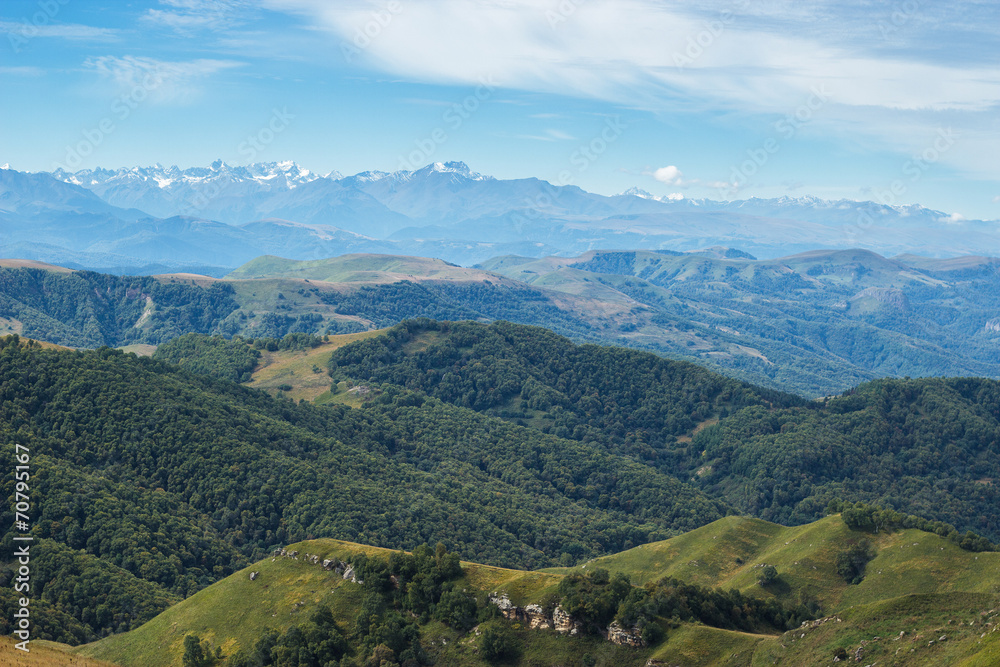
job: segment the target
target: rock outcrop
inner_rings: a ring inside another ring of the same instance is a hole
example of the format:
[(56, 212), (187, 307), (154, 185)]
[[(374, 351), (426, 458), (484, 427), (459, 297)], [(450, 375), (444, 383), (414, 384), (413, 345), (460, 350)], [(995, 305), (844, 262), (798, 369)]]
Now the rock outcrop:
[(629, 646), (640, 648), (645, 647), (647, 643), (642, 639), (639, 627), (634, 627), (629, 630), (624, 629), (616, 620), (608, 626), (606, 633), (606, 638), (616, 645)]
[(535, 604), (529, 604), (522, 608), (512, 603), (507, 594), (494, 592), (488, 597), (489, 601), (497, 607), (504, 618), (525, 623), (530, 629), (553, 629), (558, 632), (573, 635), (579, 634), (582, 628), (582, 624), (574, 619), (559, 606), (554, 609), (551, 615), (547, 614), (542, 606)]
[(552, 618), (546, 614), (544, 610), (540, 605), (534, 604), (529, 604), (524, 607), (524, 615), (529, 628), (534, 629), (552, 629), (553, 625)]
[(560, 606), (556, 606), (553, 612), (553, 621), (554, 629), (558, 632), (574, 636), (580, 633), (582, 627), (582, 623), (574, 619), (566, 612)]
[[(318, 565), (326, 570), (335, 572), (336, 574), (341, 575), (343, 579), (359, 584), (363, 584), (363, 580), (357, 578), (352, 565), (337, 559), (325, 559), (321, 560), (319, 556), (314, 554), (304, 553), (301, 560), (307, 564)], [(283, 548), (273, 550), (273, 557), (284, 557), (299, 560), (299, 552), (294, 550), (291, 551)]]

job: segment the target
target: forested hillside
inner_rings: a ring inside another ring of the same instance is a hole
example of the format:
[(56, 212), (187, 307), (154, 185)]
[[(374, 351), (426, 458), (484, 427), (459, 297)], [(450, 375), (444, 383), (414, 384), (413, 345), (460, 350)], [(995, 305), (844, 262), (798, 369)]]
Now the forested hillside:
[[(46, 350), (9, 336), (0, 340), (0, 437), (5, 456), (13, 455), (14, 442), (30, 447), (32, 459), (33, 534), (98, 559), (76, 563), (72, 558), (54, 563), (50, 574), (64, 584), (40, 594), (54, 614), (69, 613), (87, 624), (76, 632), (88, 638), (142, 622), (174, 596), (186, 596), (266, 553), (272, 546), (317, 536), (338, 537), (396, 549), (439, 540), (466, 557), (509, 566), (545, 566), (613, 552), (701, 525), (728, 513), (728, 508), (668, 475), (595, 446), (542, 433), (411, 392), (388, 388), (362, 409), (294, 403), (228, 382), (182, 371), (161, 362), (104, 348), (91, 352)], [(81, 581), (94, 562), (118, 591), (141, 590), (150, 604), (136, 604), (128, 597), (88, 597), (68, 584)], [(6, 477), (0, 487), (3, 497), (13, 498), (13, 477)], [(0, 520), (12, 526), (11, 502), (0, 509)], [(10, 562), (0, 576), (10, 578)]]
[(576, 344), (547, 330), (500, 321), (489, 325), (467, 322), (454, 323), (416, 320), (403, 323), (381, 336), (345, 346), (334, 353), (329, 364), (335, 380), (342, 377), (389, 384), (419, 390), (447, 402), (491, 414), (562, 437), (601, 444), (619, 453), (627, 453), (675, 473), (674, 442), (720, 416), (749, 405), (807, 405), (802, 399), (731, 380), (686, 362), (666, 360), (649, 353), (620, 348)]
[(493, 414), (540, 431), (591, 443), (691, 482), (744, 512), (783, 523), (802, 523), (822, 516), (828, 502), (836, 497), (884, 504), (904, 512), (917, 513), (1000, 540), (1000, 529), (995, 510), (1000, 504), (1000, 382), (981, 379), (883, 380), (869, 383), (827, 402), (810, 402), (738, 383), (685, 363), (625, 349), (574, 344), (545, 330), (502, 322), (490, 324), (413, 321), (394, 328), (387, 335), (351, 344), (334, 352), (330, 363), (333, 376), (405, 386), (455, 404)]
[(571, 258), (498, 257), (479, 266), (536, 286), (576, 294), (614, 291), (631, 298), (648, 310), (623, 323), (618, 344), (648, 345), (657, 352), (698, 360), (737, 377), (813, 397), (838, 393), (863, 381), (885, 377), (952, 375), (1000, 376), (997, 354), (1000, 316), (1000, 260), (990, 257), (922, 258), (911, 255), (889, 258), (864, 250), (819, 250), (775, 259), (759, 260), (723, 249), (715, 252), (595, 251)]
[(164, 283), (148, 276), (115, 276), (86, 271), (67, 272), (33, 268), (0, 268), (0, 318), (16, 322), (17, 334), (67, 346), (95, 348), (104, 345), (118, 346), (133, 343), (160, 343), (190, 331), (210, 332), (228, 315), (238, 308), (232, 287), (224, 283), (214, 283), (205, 288), (194, 285)]
[(731, 248), (692, 252), (594, 251), (576, 258), (499, 257), (474, 270), (427, 258), (363, 254), (301, 262), (261, 256), (221, 280), (183, 274), (148, 277), (126, 277), (19, 266), (21, 261), (0, 269), (0, 330), (74, 347), (163, 342), (189, 332), (253, 338), (352, 333), (389, 327), (408, 319), (507, 321), (544, 327), (579, 342), (620, 345), (688, 361), (749, 382), (810, 397), (829, 396), (879, 377), (962, 376), (1000, 377), (996, 351), (1000, 340), (999, 260), (977, 256), (938, 260), (909, 257), (885, 258), (866, 251), (820, 251), (772, 260), (756, 260)]

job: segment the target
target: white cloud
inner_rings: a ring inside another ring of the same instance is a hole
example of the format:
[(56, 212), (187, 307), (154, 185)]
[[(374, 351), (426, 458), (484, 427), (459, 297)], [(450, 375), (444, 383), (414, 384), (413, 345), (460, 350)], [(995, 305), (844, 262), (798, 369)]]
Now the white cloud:
[[(599, 99), (656, 112), (734, 112), (737, 122), (755, 114), (794, 115), (820, 89), (828, 99), (819, 110), (813, 109), (805, 132), (834, 133), (865, 149), (873, 140), (904, 154), (924, 149), (915, 137), (942, 124), (991, 127), (1000, 104), (1000, 70), (985, 57), (965, 64), (955, 57), (932, 59), (923, 50), (864, 47), (857, 36), (858, 29), (878, 36), (879, 12), (864, 20), (837, 3), (819, 2), (800, 9), (786, 3), (756, 3), (722, 22), (721, 11), (734, 3), (718, 3), (718, 10), (679, 3), (648, 0), (592, 0), (574, 4), (565, 21), (551, 22), (546, 16), (561, 5), (547, 0), (410, 0), (382, 26), (373, 22), (382, 5), (355, 1), (331, 3), (326, 0), (264, 0), (268, 7), (305, 16), (311, 27), (325, 29), (347, 44), (367, 27), (375, 25), (359, 57), (367, 66), (419, 81), (474, 86), (487, 75), (505, 87)], [(967, 151), (957, 148), (945, 158), (953, 165), (1000, 178), (1000, 167), (980, 158), (970, 169)], [(820, 31), (808, 25), (813, 8), (821, 12), (830, 30)], [(965, 46), (953, 36), (954, 43), (935, 46), (953, 54)]]
[(14, 67), (0, 67), (0, 75), (27, 76), (40, 76), (44, 75), (45, 71), (39, 67), (29, 66), (16, 66)]
[(142, 16), (142, 20), (147, 23), (163, 26), (179, 32), (188, 32), (205, 29), (218, 30), (241, 22), (252, 6), (245, 0), (160, 0), (160, 4), (169, 9), (150, 9)]
[(991, 200), (995, 203), (1000, 203), (1000, 195), (996, 196)]
[(577, 138), (560, 130), (549, 128), (544, 131), (544, 134), (538, 135), (525, 134), (517, 135), (513, 138), (550, 142), (570, 140), (574, 140)]
[(680, 185), (683, 174), (676, 166), (671, 165), (671, 166), (662, 167), (657, 169), (653, 172), (653, 177), (657, 180), (668, 185)]
[(101, 56), (85, 60), (84, 67), (98, 74), (101, 80), (111, 85), (115, 90), (115, 94), (126, 95), (136, 95), (136, 91), (142, 91), (142, 99), (156, 104), (186, 104), (197, 98), (201, 92), (199, 84), (202, 80), (218, 72), (243, 65), (236, 61), (204, 59), (182, 62), (171, 62), (141, 57), (127, 56), (123, 57)]
[[(560, 92), (654, 105), (674, 89), (769, 111), (793, 110), (813, 86), (827, 85), (839, 105), (916, 109), (983, 109), (1000, 100), (1000, 75), (995, 68), (960, 68), (930, 65), (906, 59), (859, 55), (856, 51), (739, 23), (734, 18), (692, 48), (691, 41), (703, 37), (709, 22), (668, 5), (638, 0), (593, 0), (578, 4), (566, 21), (550, 26), (546, 16), (554, 4), (544, 0), (507, 0), (503, 2), (456, 0), (409, 1), (364, 47), (374, 64), (399, 74), (443, 82), (471, 83), (490, 73), (511, 87)], [(270, 7), (301, 13), (344, 39), (350, 39), (376, 17), (378, 5), (354, 2), (329, 3), (325, 0), (265, 0)]]
[(966, 221), (966, 217), (960, 213), (954, 212), (941, 220), (947, 224), (958, 224), (962, 222)]
[(22, 22), (0, 21), (0, 32), (6, 33), (16, 38), (24, 39), (41, 38), (52, 38), (79, 41), (112, 41), (118, 38), (118, 31), (113, 29), (96, 27), (78, 24), (46, 24), (38, 25), (28, 22)]
[(666, 196), (669, 201), (679, 201), (684, 199), (683, 193), (678, 192), (676, 193), (671, 193)]

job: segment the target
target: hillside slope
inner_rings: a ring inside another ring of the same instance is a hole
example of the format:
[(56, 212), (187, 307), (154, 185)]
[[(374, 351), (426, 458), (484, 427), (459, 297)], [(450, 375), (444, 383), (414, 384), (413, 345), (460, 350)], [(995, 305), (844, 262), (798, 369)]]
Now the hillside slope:
[[(820, 620), (783, 633), (740, 633), (707, 624), (662, 620), (666, 638), (643, 647), (618, 647), (597, 635), (562, 636), (550, 629), (535, 629), (505, 621), (521, 647), (520, 656), (510, 664), (545, 665), (587, 663), (628, 665), (663, 664), (687, 667), (827, 664), (839, 649), (872, 663), (892, 665), (989, 664), (1000, 648), (1000, 636), (995, 632), (1000, 615), (1000, 553), (967, 553), (939, 536), (915, 530), (866, 536), (846, 528), (838, 515), (793, 529), (746, 518), (729, 517), (680, 536), (589, 562), (576, 568), (533, 572), (507, 570), (466, 562), (454, 586), (485, 601), (485, 595), (497, 591), (519, 606), (562, 598), (560, 582), (567, 574), (602, 568), (629, 576), (634, 586), (672, 576), (697, 585), (740, 590), (747, 599), (777, 599), (792, 605), (802, 598), (820, 602)], [(374, 590), (305, 560), (304, 554), (315, 554), (318, 560), (353, 562), (361, 555), (388, 560), (392, 552), (333, 540), (314, 540), (287, 546), (301, 556), (267, 558), (181, 602), (137, 630), (76, 649), (81, 654), (125, 665), (178, 665), (184, 637), (192, 632), (230, 656), (254, 644), (268, 627), (281, 633), (300, 623), (320, 606), (328, 606), (345, 637), (353, 638), (362, 601)], [(433, 620), (420, 623), (420, 634), (429, 658), (439, 665), (485, 665), (480, 629), (460, 629)], [(873, 541), (878, 552), (860, 585), (848, 585), (836, 572), (836, 553), (863, 536)], [(756, 581), (762, 563), (778, 567), (778, 583), (762, 587)], [(367, 656), (356, 651), (357, 664)]]
[[(35, 495), (44, 499), (33, 518), (33, 534), (66, 546), (68, 556), (50, 569), (61, 585), (39, 595), (53, 604), (55, 613), (90, 614), (89, 638), (145, 619), (128, 591), (138, 587), (153, 601), (166, 592), (185, 597), (261, 556), (276, 544), (321, 535), (397, 548), (440, 540), (466, 557), (474, 556), (496, 565), (541, 566), (607, 553), (701, 525), (725, 514), (729, 509), (671, 476), (588, 444), (547, 435), (401, 390), (386, 390), (361, 409), (298, 403), (105, 348), (94, 352), (47, 350), (11, 337), (0, 339), (0, 386), (5, 387), (0, 418), (3, 451), (12, 456), (15, 441), (31, 447)], [(113, 598), (102, 601), (84, 582), (96, 570), (111, 573)], [(3, 497), (13, 497), (13, 477), (0, 481)], [(0, 512), (8, 528), (14, 524), (9, 503)], [(7, 580), (15, 563), (6, 561), (0, 573)], [(82, 549), (95, 562), (70, 556)]]
[(411, 321), (389, 330), (388, 334), (337, 349), (329, 362), (335, 378), (402, 386), (546, 433), (591, 443), (692, 483), (749, 514), (784, 523), (801, 523), (819, 518), (834, 497), (876, 502), (1000, 539), (1000, 525), (994, 510), (1000, 502), (1000, 382), (972, 378), (875, 381), (827, 402), (810, 402), (728, 380), (695, 366), (632, 350), (575, 344), (541, 329), (501, 322), (491, 324)]
[[(539, 287), (572, 293), (598, 285), (626, 294), (653, 311), (621, 334), (634, 346), (659, 340), (675, 345), (663, 351), (701, 360), (743, 378), (813, 396), (836, 393), (865, 380), (888, 376), (965, 375), (1000, 377), (996, 357), (998, 333), (993, 324), (1000, 316), (996, 298), (1000, 291), (1000, 259), (977, 257), (944, 260), (912, 257), (887, 258), (866, 250), (815, 250), (776, 259), (761, 260), (711, 252), (683, 253), (620, 250), (594, 251), (575, 257), (499, 257), (478, 266)], [(663, 336), (654, 326), (687, 328), (692, 337), (687, 341)]]
[(996, 351), (1000, 335), (1000, 314), (995, 297), (1000, 293), (1000, 259), (977, 257), (936, 260), (908, 257), (886, 258), (864, 250), (814, 251), (772, 260), (758, 260), (733, 249), (718, 248), (695, 252), (592, 251), (577, 257), (498, 257), (475, 268), (462, 268), (439, 259), (381, 254), (354, 254), (320, 260), (298, 261), (272, 256), (258, 257), (230, 273), (226, 280), (188, 274), (165, 274), (147, 278), (109, 276), (11, 260), (0, 271), (0, 330), (79, 347), (159, 343), (186, 332), (255, 338), (281, 337), (289, 333), (342, 334), (388, 327), (419, 316), (442, 320), (508, 321), (543, 326), (578, 341), (622, 345), (695, 362), (733, 377), (811, 397), (832, 395), (876, 377), (962, 375), (1000, 377)]

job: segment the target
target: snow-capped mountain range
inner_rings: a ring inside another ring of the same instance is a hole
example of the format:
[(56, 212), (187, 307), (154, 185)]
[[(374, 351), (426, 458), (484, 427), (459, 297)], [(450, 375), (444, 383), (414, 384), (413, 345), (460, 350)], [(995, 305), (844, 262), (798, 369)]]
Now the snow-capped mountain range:
[(609, 197), (532, 178), (505, 180), (477, 173), (461, 162), (434, 163), (412, 171), (317, 174), (290, 161), (231, 166), (219, 160), (206, 167), (142, 167), (28, 174), (9, 169), (0, 169), (0, 254), (96, 268), (156, 265), (233, 267), (263, 253), (308, 260), (351, 252), (381, 252), (433, 256), (466, 265), (504, 254), (530, 255), (573, 254), (600, 248), (693, 250), (717, 245), (739, 248), (762, 258), (820, 248), (862, 247), (886, 255), (909, 253), (927, 255), (1000, 254), (1000, 221), (963, 220), (920, 206), (888, 206), (873, 202), (832, 201), (809, 197), (720, 201), (656, 196), (637, 188)]

